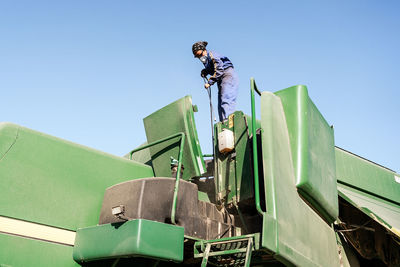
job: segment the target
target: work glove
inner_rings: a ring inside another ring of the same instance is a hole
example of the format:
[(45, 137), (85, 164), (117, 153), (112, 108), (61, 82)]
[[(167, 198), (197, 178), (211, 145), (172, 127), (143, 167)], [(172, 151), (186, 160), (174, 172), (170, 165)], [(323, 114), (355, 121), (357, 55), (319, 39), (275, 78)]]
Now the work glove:
[(207, 69), (202, 69), (201, 72), (201, 77), (206, 78), (207, 75), (206, 70)]

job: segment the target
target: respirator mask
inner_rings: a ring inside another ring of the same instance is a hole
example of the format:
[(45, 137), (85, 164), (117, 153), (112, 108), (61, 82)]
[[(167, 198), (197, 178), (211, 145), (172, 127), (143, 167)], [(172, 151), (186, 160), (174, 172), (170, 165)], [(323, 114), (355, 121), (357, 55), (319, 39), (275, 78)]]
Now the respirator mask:
[(204, 64), (207, 62), (207, 56), (203, 56), (198, 59)]

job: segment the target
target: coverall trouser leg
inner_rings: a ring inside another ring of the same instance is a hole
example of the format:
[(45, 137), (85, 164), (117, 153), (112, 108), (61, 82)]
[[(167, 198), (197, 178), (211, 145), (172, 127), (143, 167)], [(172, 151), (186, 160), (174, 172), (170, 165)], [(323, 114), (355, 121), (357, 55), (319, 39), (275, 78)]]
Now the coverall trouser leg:
[(235, 111), (237, 94), (238, 92), (239, 80), (233, 68), (229, 68), (224, 71), (221, 81), (217, 83), (218, 87), (218, 112), (220, 121), (224, 120), (231, 114)]

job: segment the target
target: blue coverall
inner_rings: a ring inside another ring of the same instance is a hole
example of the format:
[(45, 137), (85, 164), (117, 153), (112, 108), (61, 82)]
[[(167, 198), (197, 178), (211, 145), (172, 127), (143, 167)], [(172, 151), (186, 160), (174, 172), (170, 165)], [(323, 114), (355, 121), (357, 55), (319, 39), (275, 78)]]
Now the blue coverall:
[(217, 82), (218, 90), (218, 112), (220, 121), (224, 120), (231, 114), (235, 111), (236, 101), (238, 90), (239, 81), (236, 73), (234, 70), (232, 62), (226, 57), (222, 56), (217, 53), (213, 51), (207, 51), (207, 59), (204, 64), (205, 74), (212, 76), (208, 80), (208, 84), (212, 85)]

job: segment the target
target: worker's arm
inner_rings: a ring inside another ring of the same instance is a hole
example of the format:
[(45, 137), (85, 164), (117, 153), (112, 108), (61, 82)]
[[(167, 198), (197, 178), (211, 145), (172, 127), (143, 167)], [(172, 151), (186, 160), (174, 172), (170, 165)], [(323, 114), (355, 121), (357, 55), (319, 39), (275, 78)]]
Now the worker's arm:
[(219, 57), (214, 57), (214, 56), (210, 51), (210, 56), (214, 66), (214, 72), (212, 76), (208, 79), (208, 83), (209, 85), (213, 85), (223, 74), (224, 69), (223, 68), (223, 63)]
[(205, 68), (201, 70), (201, 77), (206, 78), (206, 77), (208, 74), (206, 69)]

